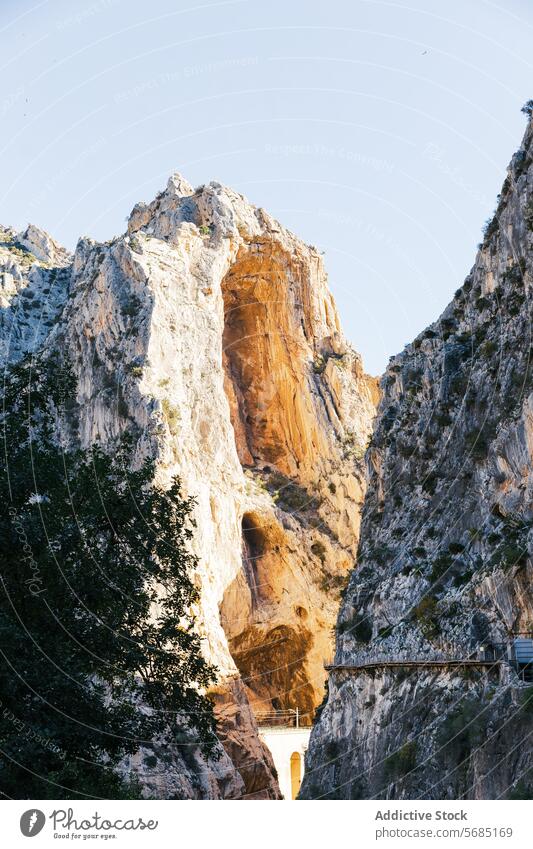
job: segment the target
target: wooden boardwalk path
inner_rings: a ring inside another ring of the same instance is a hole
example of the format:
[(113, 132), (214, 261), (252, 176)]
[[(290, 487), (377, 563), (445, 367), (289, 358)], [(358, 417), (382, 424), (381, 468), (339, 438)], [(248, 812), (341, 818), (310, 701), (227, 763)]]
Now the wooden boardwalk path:
[(350, 672), (356, 672), (376, 670), (391, 668), (432, 668), (436, 669), (457, 668), (465, 667), (472, 668), (492, 668), (500, 666), (503, 660), (456, 659), (449, 659), (447, 660), (393, 660), (389, 661), (379, 660), (366, 662), (358, 665), (342, 664), (335, 664), (333, 663), (325, 664), (325, 669), (329, 672), (343, 671)]

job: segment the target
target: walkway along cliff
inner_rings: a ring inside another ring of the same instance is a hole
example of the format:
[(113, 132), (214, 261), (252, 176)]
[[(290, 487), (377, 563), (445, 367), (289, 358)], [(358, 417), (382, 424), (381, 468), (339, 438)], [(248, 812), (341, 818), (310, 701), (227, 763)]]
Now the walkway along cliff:
[(530, 120), (521, 148), (512, 158), (493, 219), (487, 224), (474, 267), (440, 318), (391, 360), (384, 376), (375, 429), (366, 457), (369, 478), (356, 568), (352, 572), (338, 619), (336, 654), (330, 666), (329, 692), (312, 733), (301, 797), (306, 798), (533, 798), (533, 689), (526, 665), (533, 628), (533, 371), (532, 320), (533, 248), (533, 126)]
[(360, 357), (344, 339), (319, 252), (296, 238), (262, 210), (252, 206), (240, 195), (214, 182), (196, 190), (177, 174), (151, 204), (137, 204), (129, 219), (127, 233), (104, 244), (81, 238), (72, 257), (35, 226), (19, 234), (8, 228), (0, 232), (0, 324), (3, 360), (14, 363), (27, 352), (59, 348), (75, 374), (78, 388), (76, 417), (81, 446), (98, 443), (111, 452), (126, 428), (134, 434), (136, 462), (154, 456), (160, 483), (178, 473), (185, 493), (196, 498), (194, 548), (200, 563), (195, 579), (202, 595), (196, 618), (207, 658), (219, 669), (214, 695), (219, 721), (220, 759), (209, 763), (187, 744), (156, 757), (139, 754), (123, 765), (126, 771), (138, 773), (149, 795), (185, 798), (277, 798), (280, 793), (271, 756), (260, 739), (254, 712), (298, 710), (302, 725), (309, 725), (324, 689), (323, 659), (332, 651), (332, 632), (342, 591), (355, 556), (365, 481), (363, 459), (377, 400), (377, 382), (364, 374)]

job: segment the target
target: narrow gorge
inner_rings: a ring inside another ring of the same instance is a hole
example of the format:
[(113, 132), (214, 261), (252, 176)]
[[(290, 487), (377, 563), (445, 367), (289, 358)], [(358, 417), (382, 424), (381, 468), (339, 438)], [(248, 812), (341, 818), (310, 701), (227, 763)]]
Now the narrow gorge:
[(171, 742), (145, 741), (121, 761), (122, 773), (137, 780), (145, 797), (191, 799), (279, 799), (281, 782), (259, 727), (262, 717), (296, 715), (301, 726), (313, 727), (300, 799), (532, 798), (533, 688), (516, 657), (517, 639), (531, 640), (533, 629), (533, 408), (531, 310), (533, 227), (533, 124), (530, 120), (521, 148), (512, 159), (493, 220), (488, 222), (473, 268), (443, 314), (390, 362), (381, 382), (365, 374), (361, 358), (344, 337), (320, 253), (234, 191), (214, 182), (195, 189), (177, 173), (150, 204), (137, 203), (128, 219), (127, 232), (105, 243), (80, 238), (73, 256), (33, 224), (20, 233), (8, 227), (0, 229), (0, 346), (4, 372), (52, 352), (72, 374), (77, 389), (72, 404), (54, 388), (55, 439), (65, 453), (97, 446), (113, 459), (125, 433), (133, 440), (132, 468), (153, 460), (157, 485), (168, 489), (176, 476), (193, 504), (194, 620), (205, 660), (215, 667), (216, 680), (209, 690), (218, 723), (215, 751), (209, 757), (179, 718)]

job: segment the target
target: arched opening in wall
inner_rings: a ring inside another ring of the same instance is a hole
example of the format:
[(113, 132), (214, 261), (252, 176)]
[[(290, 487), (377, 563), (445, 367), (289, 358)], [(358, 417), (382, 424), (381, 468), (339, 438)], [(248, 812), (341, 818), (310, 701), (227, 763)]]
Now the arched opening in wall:
[(253, 605), (257, 604), (259, 597), (260, 591), (257, 573), (257, 561), (265, 554), (266, 548), (266, 535), (260, 524), (260, 518), (252, 513), (244, 513), (242, 521), (243, 570), (250, 589)]
[(291, 799), (296, 799), (299, 792), (302, 778), (301, 773), (301, 755), (297, 752), (292, 752), (290, 759), (291, 789)]

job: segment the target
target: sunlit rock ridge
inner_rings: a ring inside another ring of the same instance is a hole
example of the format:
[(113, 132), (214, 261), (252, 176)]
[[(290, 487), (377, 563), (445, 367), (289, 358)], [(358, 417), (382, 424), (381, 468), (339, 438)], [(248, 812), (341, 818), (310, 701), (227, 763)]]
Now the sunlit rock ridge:
[[(472, 270), (440, 318), (391, 360), (381, 383), (382, 395), (367, 460), (369, 482), (363, 512), (358, 563), (350, 579), (338, 619), (335, 664), (329, 679), (329, 694), (312, 734), (302, 794), (304, 798), (532, 798), (533, 687), (508, 662), (424, 668), (424, 660), (454, 661), (482, 656), (503, 659), (516, 636), (533, 632), (533, 387), (532, 374), (533, 190), (533, 128), (530, 121), (520, 149), (512, 158), (494, 217), (488, 224)], [(411, 661), (412, 666), (386, 666), (393, 660)], [(343, 669), (375, 662), (372, 669)]]
[(192, 798), (278, 798), (279, 792), (270, 755), (259, 739), (254, 713), (296, 708), (307, 723), (323, 697), (324, 660), (332, 652), (332, 632), (342, 591), (355, 558), (365, 481), (363, 459), (377, 400), (377, 382), (364, 374), (360, 357), (344, 339), (320, 255), (234, 191), (214, 182), (195, 190), (177, 173), (152, 203), (134, 206), (126, 234), (102, 244), (82, 237), (72, 257), (33, 225), (22, 234), (5, 227), (0, 233), (1, 352), (4, 362), (14, 362), (27, 352), (59, 348), (78, 378), (76, 438), (83, 448), (97, 442), (111, 452), (126, 428), (134, 434), (136, 460), (154, 456), (162, 484), (178, 473), (186, 494), (196, 498), (194, 548), (200, 563), (195, 579), (202, 593), (196, 618), (207, 658), (217, 666), (216, 702), (223, 755), (207, 765), (199, 752), (176, 750), (151, 772), (140, 754), (124, 767), (140, 771), (142, 781), (152, 795)]

